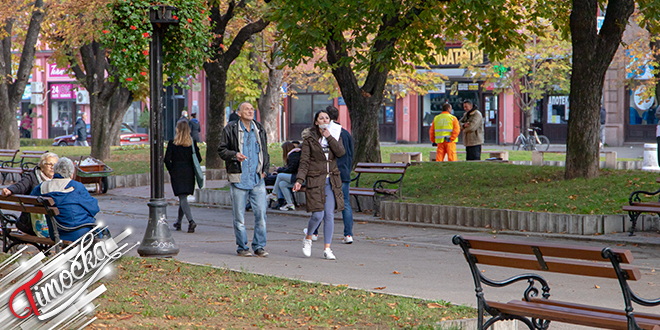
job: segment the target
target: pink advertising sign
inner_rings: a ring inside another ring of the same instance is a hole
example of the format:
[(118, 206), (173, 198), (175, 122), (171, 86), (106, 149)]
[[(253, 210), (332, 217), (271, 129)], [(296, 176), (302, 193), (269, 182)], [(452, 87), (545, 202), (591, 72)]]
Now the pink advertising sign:
[(52, 85), (51, 86), (51, 99), (68, 99), (75, 98), (75, 96), (72, 84), (54, 84)]
[(59, 68), (53, 63), (49, 63), (48, 65), (48, 69), (49, 77), (56, 77), (54, 78), (61, 77), (68, 77), (68, 68)]

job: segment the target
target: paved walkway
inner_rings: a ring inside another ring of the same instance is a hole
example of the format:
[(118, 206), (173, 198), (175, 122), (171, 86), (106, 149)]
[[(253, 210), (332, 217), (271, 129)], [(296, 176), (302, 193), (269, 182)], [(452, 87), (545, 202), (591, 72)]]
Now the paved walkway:
[[(456, 234), (465, 235), (494, 236), (487, 230), (445, 226), (444, 227), (379, 221), (370, 215), (357, 215), (354, 229), (355, 243), (350, 245), (341, 244), (343, 225), (341, 220), (336, 221), (332, 247), (337, 257), (334, 262), (322, 259), (322, 238), (312, 246), (312, 258), (305, 258), (301, 251), (302, 229), (306, 226), (308, 214), (302, 212), (268, 212), (268, 243), (266, 249), (271, 253), (268, 258), (245, 258), (236, 256), (231, 211), (228, 207), (197, 207), (192, 210), (198, 226), (195, 234), (183, 232), (171, 232), (180, 249), (177, 260), (277, 276), (331, 284), (346, 284), (352, 287), (394, 294), (446, 301), (474, 306), (476, 301), (472, 279), (466, 262), (459, 249), (451, 243), (451, 237)], [(659, 235), (646, 233), (629, 238), (625, 233), (584, 237), (565, 235), (535, 235), (528, 233), (500, 233), (496, 236), (522, 240), (544, 241), (561, 244), (575, 244), (601, 247), (608, 246), (623, 246), (632, 250), (636, 260), (635, 264), (642, 269), (643, 279), (632, 288), (647, 298), (660, 298), (660, 290), (657, 285), (660, 281), (660, 254)], [(131, 226), (135, 231), (130, 240), (142, 240), (148, 219), (148, 187), (114, 189), (99, 198), (102, 211), (98, 218), (108, 223), (114, 233)], [(605, 305), (614, 308), (621, 308), (622, 302), (620, 290), (616, 281), (548, 274), (544, 274), (551, 284), (553, 297), (564, 300)], [(486, 289), (486, 296), (503, 301), (521, 298), (524, 286), (516, 286), (505, 289)], [(484, 272), (493, 278), (504, 278), (514, 274), (495, 267), (486, 267)], [(173, 223), (177, 208), (173, 194), (166, 191), (166, 197), (173, 203), (168, 207), (169, 223)], [(248, 213), (246, 223), (251, 242), (253, 217)], [(582, 329), (577, 327), (556, 324), (552, 329)], [(208, 186), (223, 186), (223, 181), (209, 181)], [(658, 309), (640, 308), (635, 309), (658, 313)]]

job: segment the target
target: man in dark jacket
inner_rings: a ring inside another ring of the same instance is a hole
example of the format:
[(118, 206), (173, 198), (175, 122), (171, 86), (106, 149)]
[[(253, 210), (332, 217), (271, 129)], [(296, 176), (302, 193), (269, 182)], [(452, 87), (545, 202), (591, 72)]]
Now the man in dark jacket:
[(191, 116), (192, 117), (189, 122), (189, 125), (192, 139), (196, 142), (201, 142), (200, 139), (199, 134), (201, 130), (201, 126), (198, 119), (196, 117), (197, 113), (192, 113)]
[[(353, 152), (353, 140), (349, 132), (342, 127), (340, 136), (346, 153), (341, 157), (337, 158), (337, 165), (340, 172), (342, 183), (342, 189), (344, 200), (344, 209), (342, 212), (342, 216), (344, 224), (344, 237), (342, 241), (345, 244), (351, 244), (353, 241), (352, 234), (353, 220), (353, 215), (350, 201), (349, 188), (351, 180), (350, 174), (352, 170)], [(339, 115), (339, 110), (332, 105), (325, 108), (331, 120), (337, 122)]]
[(89, 146), (87, 140), (87, 135), (86, 126), (87, 116), (84, 111), (81, 116), (77, 120), (74, 129), (74, 137), (75, 141), (74, 146)]
[(244, 221), (246, 204), (249, 198), (255, 217), (254, 234), (252, 244), (252, 248), (256, 256), (265, 257), (269, 254), (264, 249), (267, 240), (266, 233), (266, 211), (267, 207), (265, 183), (264, 179), (268, 172), (270, 162), (265, 129), (260, 123), (254, 120), (254, 107), (248, 102), (244, 102), (239, 105), (237, 113), (241, 120), (231, 122), (223, 128), (218, 148), (219, 155), (225, 162), (232, 195), (233, 221), (238, 256), (252, 256), (249, 250)]

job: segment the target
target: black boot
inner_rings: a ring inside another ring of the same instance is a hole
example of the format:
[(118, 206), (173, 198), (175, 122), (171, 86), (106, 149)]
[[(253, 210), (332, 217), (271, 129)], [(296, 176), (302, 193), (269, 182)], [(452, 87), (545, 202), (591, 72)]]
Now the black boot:
[(188, 233), (194, 233), (195, 231), (196, 226), (197, 226), (195, 222), (193, 221), (195, 220), (190, 220), (189, 222)]
[(173, 228), (177, 231), (181, 231), (182, 223), (181, 219), (178, 219), (177, 222), (176, 221), (173, 225)]

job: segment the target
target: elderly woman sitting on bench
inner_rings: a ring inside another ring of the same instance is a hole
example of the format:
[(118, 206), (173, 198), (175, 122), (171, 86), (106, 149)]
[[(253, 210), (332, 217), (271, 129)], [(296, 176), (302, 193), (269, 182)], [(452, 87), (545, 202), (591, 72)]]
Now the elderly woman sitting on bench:
[[(98, 201), (92, 197), (82, 183), (72, 180), (75, 173), (75, 168), (71, 160), (67, 158), (62, 158), (54, 165), (54, 174), (53, 179), (42, 183), (33, 190), (31, 195), (36, 196), (43, 196), (52, 198), (56, 207), (59, 209), (60, 213), (55, 218), (58, 224), (58, 231), (61, 240), (74, 241), (82, 236), (92, 229), (95, 222), (95, 216), (99, 211)], [(52, 229), (49, 233), (52, 240), (55, 240)]]

